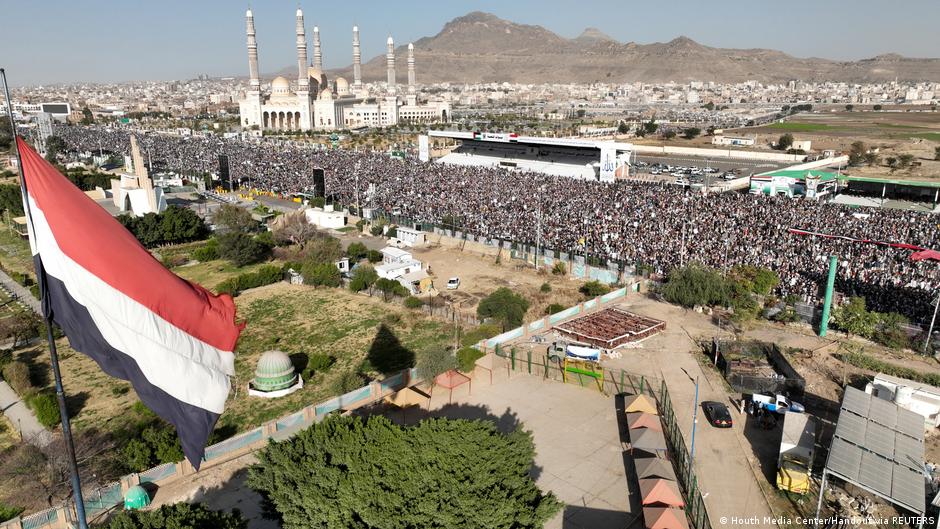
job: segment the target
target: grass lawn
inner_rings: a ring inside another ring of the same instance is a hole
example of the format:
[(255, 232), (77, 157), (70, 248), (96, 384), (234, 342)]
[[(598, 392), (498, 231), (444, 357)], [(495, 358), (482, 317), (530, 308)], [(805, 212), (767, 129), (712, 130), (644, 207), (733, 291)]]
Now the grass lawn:
[(0, 229), (0, 262), (6, 269), (30, 275), (31, 277), (35, 277), (31, 252), (29, 245), (28, 240), (7, 229)]
[(19, 435), (11, 421), (4, 415), (0, 413), (0, 453), (17, 444), (20, 442)]
[(828, 130), (834, 128), (829, 125), (824, 124), (800, 122), (788, 122), (776, 123), (768, 125), (764, 128), (788, 131), (799, 132), (807, 132)]
[(913, 138), (919, 138), (929, 140), (929, 141), (940, 142), (940, 132), (925, 132), (921, 133), (917, 133), (908, 135), (908, 137)]
[[(339, 289), (313, 287), (280, 283), (247, 291), (235, 299), (239, 318), (248, 321), (236, 348), (236, 376), (237, 394), (232, 393), (218, 425), (230, 435), (335, 396), (334, 381), (344, 373), (357, 369), (367, 354), (380, 327), (384, 326), (408, 349), (414, 353), (451, 344), (453, 330), (445, 323), (427, 318), (396, 304), (385, 304), (377, 297), (370, 298)], [(71, 349), (65, 338), (58, 342), (63, 380), (72, 413), (73, 425), (77, 431), (93, 427), (116, 431), (134, 420), (133, 406), (138, 397), (126, 382), (108, 376), (88, 357)], [(277, 399), (265, 399), (247, 396), (247, 384), (253, 376), (257, 361), (263, 352), (276, 348), (289, 354), (304, 353), (333, 355), (337, 361), (329, 370), (305, 381), (303, 389), (289, 396)], [(27, 361), (35, 384), (41, 387), (52, 387), (52, 378), (45, 343), (16, 352), (16, 358)]]
[(196, 283), (211, 290), (227, 279), (242, 274), (255, 271), (263, 266), (271, 264), (281, 266), (280, 262), (274, 261), (239, 267), (226, 260), (216, 260), (183, 265), (172, 268), (172, 272), (188, 280)]
[(359, 229), (355, 226), (346, 226), (337, 229), (335, 230), (344, 233), (355, 231)]

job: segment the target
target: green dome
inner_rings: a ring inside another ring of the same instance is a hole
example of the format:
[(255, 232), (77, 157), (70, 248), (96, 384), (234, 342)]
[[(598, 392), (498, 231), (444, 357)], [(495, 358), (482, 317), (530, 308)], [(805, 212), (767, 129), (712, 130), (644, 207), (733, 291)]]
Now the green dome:
[(288, 388), (296, 383), (297, 377), (292, 363), (289, 358), (284, 352), (273, 350), (264, 353), (259, 360), (256, 369), (253, 384), (255, 389), (266, 392), (279, 390)]
[(150, 504), (150, 499), (149, 495), (145, 489), (139, 485), (135, 485), (129, 489), (125, 495), (124, 502), (124, 506), (125, 510), (135, 510), (143, 508)]

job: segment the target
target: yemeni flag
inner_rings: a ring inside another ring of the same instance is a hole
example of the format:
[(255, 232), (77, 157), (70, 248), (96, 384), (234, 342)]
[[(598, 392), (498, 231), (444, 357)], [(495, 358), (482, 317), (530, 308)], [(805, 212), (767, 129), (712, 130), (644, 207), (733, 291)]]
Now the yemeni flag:
[(230, 296), (218, 296), (171, 273), (144, 248), (133, 235), (40, 156), (24, 140), (17, 138), (25, 180), (30, 245), (40, 285), (43, 313), (62, 328), (73, 348), (93, 358), (107, 374), (130, 382), (144, 405), (175, 426), (186, 458), (198, 470), (210, 434), (224, 408), (234, 370), (234, 348), (242, 327), (235, 323), (235, 306)]

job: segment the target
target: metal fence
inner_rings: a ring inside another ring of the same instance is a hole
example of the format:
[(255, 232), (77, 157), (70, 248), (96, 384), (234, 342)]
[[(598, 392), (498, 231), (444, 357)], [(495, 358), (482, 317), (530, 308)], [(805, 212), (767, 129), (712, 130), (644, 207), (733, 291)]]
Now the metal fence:
[(655, 400), (664, 426), (664, 433), (678, 480), (686, 501), (686, 513), (692, 527), (696, 529), (711, 529), (710, 521), (691, 461), (691, 457), (676, 419), (666, 383), (661, 379), (620, 370), (605, 370), (601, 380), (578, 373), (568, 373), (566, 377), (562, 367), (550, 360), (547, 355), (533, 355), (530, 350), (523, 354), (518, 354), (514, 348), (496, 348), (495, 354), (506, 359), (508, 369), (552, 380), (576, 384), (582, 387), (593, 387), (608, 395), (618, 394), (647, 395)]

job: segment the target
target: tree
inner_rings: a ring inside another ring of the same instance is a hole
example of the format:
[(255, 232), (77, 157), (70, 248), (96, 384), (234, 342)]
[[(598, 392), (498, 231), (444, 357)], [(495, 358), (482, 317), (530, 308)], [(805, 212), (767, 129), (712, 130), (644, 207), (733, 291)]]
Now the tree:
[(671, 130), (666, 130), (662, 133), (662, 137), (667, 140), (670, 140), (676, 137), (677, 134), (676, 131), (669, 129)]
[(334, 263), (324, 263), (308, 262), (303, 265), (301, 272), (303, 276), (305, 284), (315, 286), (338, 287), (342, 281), (341, 273)]
[(866, 164), (870, 167), (872, 167), (880, 163), (881, 159), (880, 155), (874, 152), (869, 152), (865, 153), (864, 158)]
[(342, 257), (343, 253), (341, 242), (335, 237), (321, 233), (321, 235), (310, 240), (306, 243), (303, 249), (303, 255), (306, 262), (321, 263), (328, 263), (332, 265)]
[(730, 304), (730, 292), (726, 281), (716, 270), (698, 265), (690, 265), (683, 268), (676, 268), (669, 272), (667, 282), (662, 288), (662, 294), (667, 301), (687, 307), (702, 306), (726, 306)]
[(354, 269), (349, 284), (349, 289), (354, 292), (359, 292), (364, 290), (368, 290), (371, 297), (373, 287), (378, 278), (377, 272), (375, 271), (374, 267), (367, 265), (361, 265)]
[(540, 528), (561, 509), (561, 504), (553, 494), (540, 491), (530, 475), (534, 454), (534, 444), (530, 434), (519, 429), (507, 434), (501, 433), (493, 422), (442, 418), (428, 419), (410, 427), (398, 426), (380, 415), (366, 419), (333, 415), (301, 432), (289, 440), (269, 445), (259, 453), (257, 464), (249, 468), (247, 483), (273, 505), (285, 529), (375, 527), (469, 527)]
[(578, 118), (582, 118), (585, 116), (586, 112), (584, 109), (578, 109), (576, 113)]
[(865, 298), (861, 297), (852, 297), (844, 304), (836, 308), (833, 312), (832, 321), (835, 326), (847, 333), (865, 338), (872, 338), (879, 320), (878, 315), (867, 311)]
[(845, 110), (849, 112), (853, 111), (854, 107), (854, 105), (852, 104), (849, 104), (845, 105)]
[(21, 216), (24, 214), (22, 198), (19, 186), (14, 184), (4, 184), (0, 186), (0, 211), (7, 211), (12, 216)]
[(644, 135), (654, 134), (658, 130), (658, 126), (652, 118), (649, 121), (643, 124), (643, 130), (645, 134)]
[(525, 314), (529, 307), (528, 301), (520, 295), (505, 287), (501, 287), (479, 302), (477, 309), (477, 314), (481, 319), (491, 318), (502, 324), (503, 331), (521, 325)]
[(713, 111), (715, 108), (715, 106), (713, 102), (709, 101), (702, 107), (706, 109), (706, 110)]
[(911, 166), (914, 159), (913, 155), (905, 153), (898, 156), (898, 166), (903, 169)]
[(257, 231), (260, 223), (254, 219), (249, 211), (243, 208), (230, 204), (223, 204), (213, 216), (213, 222), (217, 227), (217, 231), (222, 232), (234, 232), (247, 233)]
[(684, 129), (683, 133), (683, 137), (688, 140), (693, 139), (701, 134), (701, 129), (696, 127), (693, 127)]
[(38, 336), (39, 332), (42, 327), (42, 322), (36, 314), (31, 311), (19, 311), (10, 317), (0, 320), (0, 340), (6, 341), (10, 340), (14, 349), (23, 343), (34, 337)]
[(358, 242), (354, 242), (348, 245), (346, 250), (346, 254), (351, 260), (358, 261), (363, 258), (367, 256), (368, 252), (368, 248), (363, 244)]
[(247, 529), (247, 522), (242, 516), (239, 510), (235, 509), (230, 513), (210, 510), (202, 503), (178, 503), (169, 505), (164, 505), (157, 509), (145, 511), (133, 510), (122, 510), (112, 516), (106, 525), (98, 526), (102, 529)]
[(13, 140), (13, 133), (8, 119), (0, 119), (0, 150), (6, 151), (12, 148)]
[(777, 149), (783, 151), (790, 149), (794, 141), (794, 136), (790, 133), (785, 133), (778, 138), (777, 145)]
[(282, 216), (274, 225), (272, 232), (275, 243), (279, 246), (294, 245), (298, 245), (302, 248), (308, 241), (318, 236), (319, 232), (316, 226), (309, 222), (303, 212), (294, 213)]
[(887, 157), (885, 160), (887, 165), (891, 168), (892, 172), (897, 169), (898, 159), (895, 157)]
[(374, 288), (383, 294), (382, 295), (383, 301), (387, 302), (397, 295), (403, 297), (409, 295), (408, 290), (398, 282), (398, 281), (386, 278), (378, 278), (374, 283)]
[(92, 112), (86, 105), (82, 110), (82, 114), (81, 125), (90, 125), (94, 123), (94, 117)]
[(453, 352), (443, 348), (431, 348), (420, 353), (417, 358), (416, 367), (420, 378), (433, 385), (434, 378), (439, 375), (457, 367), (457, 360)]
[(622, 121), (618, 124), (617, 132), (620, 134), (625, 134), (629, 133), (630, 129), (629, 125), (626, 122)]
[(67, 150), (67, 146), (65, 142), (62, 138), (53, 135), (46, 138), (45, 144), (46, 158), (50, 163), (55, 163), (59, 153), (65, 152)]
[(879, 104), (877, 104), (873, 106), (873, 110), (876, 111), (881, 111), (883, 107)]
[(850, 150), (849, 157), (849, 165), (853, 166), (857, 166), (861, 165), (864, 160), (864, 155), (867, 151), (865, 143), (861, 141), (857, 141), (852, 143)]
[(219, 256), (231, 262), (235, 265), (240, 267), (259, 262), (267, 259), (271, 252), (271, 248), (248, 234), (240, 232), (227, 232), (217, 236)]

